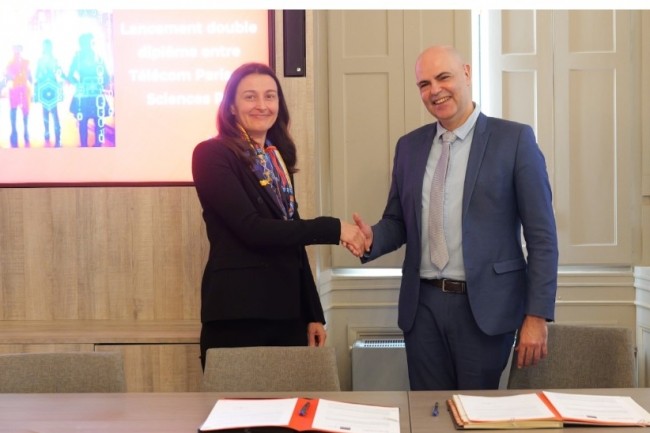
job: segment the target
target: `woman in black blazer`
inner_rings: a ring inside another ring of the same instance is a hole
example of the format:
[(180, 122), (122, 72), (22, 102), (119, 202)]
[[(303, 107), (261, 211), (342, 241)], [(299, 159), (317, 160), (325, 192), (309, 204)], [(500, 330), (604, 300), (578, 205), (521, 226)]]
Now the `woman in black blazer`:
[(217, 117), (218, 136), (199, 143), (194, 151), (192, 165), (194, 181), (202, 209), (211, 248), (203, 276), (201, 295), (201, 357), (203, 366), (207, 349), (216, 347), (324, 345), (326, 338), (324, 314), (305, 250), (305, 245), (342, 243), (358, 256), (363, 254), (364, 237), (356, 225), (331, 217), (322, 217), (306, 220), (300, 219), (293, 189), (293, 175), (296, 171), (296, 147), (288, 131), (289, 114), (280, 84), (272, 69), (263, 64), (247, 63), (235, 70), (227, 83)]

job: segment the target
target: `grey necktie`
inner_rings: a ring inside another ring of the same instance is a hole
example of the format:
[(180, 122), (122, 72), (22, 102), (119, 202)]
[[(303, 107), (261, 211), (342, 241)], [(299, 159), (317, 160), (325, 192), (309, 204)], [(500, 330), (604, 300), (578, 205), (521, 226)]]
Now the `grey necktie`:
[(440, 157), (435, 168), (431, 189), (429, 208), (429, 242), (431, 261), (438, 269), (443, 269), (447, 264), (449, 257), (444, 231), (443, 217), (444, 211), (444, 189), (450, 151), (450, 145), (457, 138), (453, 132), (448, 131), (442, 134), (442, 148)]

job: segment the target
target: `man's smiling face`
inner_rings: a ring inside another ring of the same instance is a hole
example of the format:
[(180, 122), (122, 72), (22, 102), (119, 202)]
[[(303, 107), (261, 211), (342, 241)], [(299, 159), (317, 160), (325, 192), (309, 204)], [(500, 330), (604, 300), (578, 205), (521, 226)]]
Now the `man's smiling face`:
[(473, 111), (473, 105), (471, 97), (471, 79), (470, 66), (464, 63), (457, 53), (446, 47), (432, 47), (421, 54), (416, 64), (416, 78), (421, 98), (427, 109), (441, 124), (446, 129), (452, 131), (463, 124)]

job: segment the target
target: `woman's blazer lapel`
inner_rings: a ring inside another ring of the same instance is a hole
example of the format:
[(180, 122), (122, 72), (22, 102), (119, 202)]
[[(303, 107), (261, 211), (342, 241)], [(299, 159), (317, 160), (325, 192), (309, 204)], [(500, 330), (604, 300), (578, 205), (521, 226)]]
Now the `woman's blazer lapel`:
[(262, 187), (258, 178), (249, 168), (246, 174), (250, 185), (252, 185), (252, 189), (249, 189), (249, 194), (251, 194), (251, 198), (255, 200), (257, 198), (258, 203), (265, 203), (267, 207), (274, 216), (281, 219), (283, 218), (283, 214), (277, 203), (272, 191), (270, 187)]

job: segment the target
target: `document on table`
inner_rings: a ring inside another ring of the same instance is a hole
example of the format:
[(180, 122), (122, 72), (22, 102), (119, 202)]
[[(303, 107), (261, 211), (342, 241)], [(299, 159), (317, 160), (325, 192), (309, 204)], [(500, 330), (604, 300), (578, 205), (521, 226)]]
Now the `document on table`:
[(650, 426), (650, 414), (630, 397), (626, 396), (582, 394), (543, 391), (538, 393), (532, 393), (504, 396), (477, 396), (456, 394), (447, 402), (456, 429), (512, 429), (535, 428), (560, 428), (565, 425), (574, 424), (606, 426)]
[(271, 427), (293, 430), (297, 432), (312, 431), (320, 431), (330, 433), (400, 433), (399, 408), (348, 403), (321, 399), (296, 398), (271, 399), (222, 399), (217, 401), (203, 425), (199, 428), (199, 432), (226, 431), (245, 431), (258, 429), (266, 431)]
[(455, 394), (447, 402), (455, 429), (525, 429), (548, 428), (561, 428), (563, 423), (560, 417), (535, 393), (504, 396), (476, 396)]
[(494, 397), (462, 395), (454, 395), (454, 398), (459, 402), (462, 409), (472, 421), (506, 421), (514, 419), (519, 420), (528, 420), (551, 419), (556, 418), (555, 414), (548, 407), (535, 393)]
[(297, 398), (290, 398), (286, 399), (222, 399), (218, 400), (201, 429), (206, 431), (239, 428), (243, 426), (249, 427), (276, 426), (288, 425), (291, 419), (293, 412), (298, 400)]
[(617, 396), (563, 393), (544, 391), (543, 394), (567, 423), (581, 423), (614, 425), (618, 424), (625, 425), (650, 425), (650, 414), (629, 396)]
[(400, 433), (399, 412), (399, 408), (395, 407), (387, 407), (353, 404), (320, 399), (312, 425), (312, 429), (333, 432), (347, 433), (351, 432), (368, 433)]

